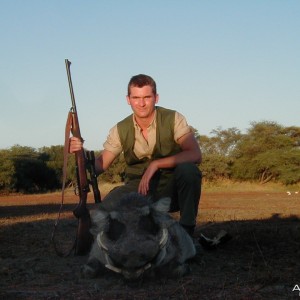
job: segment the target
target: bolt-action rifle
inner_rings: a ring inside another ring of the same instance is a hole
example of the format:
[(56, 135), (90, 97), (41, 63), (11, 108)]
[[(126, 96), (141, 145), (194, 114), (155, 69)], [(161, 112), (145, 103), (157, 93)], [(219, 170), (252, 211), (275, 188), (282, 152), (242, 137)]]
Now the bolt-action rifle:
[[(75, 254), (81, 255), (85, 254), (89, 251), (92, 241), (92, 236), (89, 231), (90, 227), (90, 215), (87, 206), (87, 196), (90, 191), (89, 185), (92, 185), (95, 201), (97, 203), (101, 202), (101, 198), (99, 188), (98, 189), (97, 176), (95, 170), (95, 157), (93, 151), (85, 151), (83, 148), (79, 151), (75, 152), (76, 168), (79, 202), (73, 212), (74, 216), (79, 220), (77, 231), (77, 234), (75, 246)], [(78, 117), (75, 100), (70, 70), (71, 63), (67, 58), (65, 61), (68, 79), (72, 105), (69, 115), (69, 119), (71, 120), (71, 131), (73, 136), (78, 138), (83, 141), (81, 136)], [(87, 170), (90, 172), (90, 179), (88, 179)]]
[[(89, 231), (91, 223), (89, 211), (87, 207), (87, 196), (90, 191), (89, 185), (92, 186), (95, 202), (96, 203), (101, 202), (101, 195), (98, 187), (97, 176), (95, 168), (95, 156), (93, 151), (87, 151), (82, 148), (80, 151), (75, 152), (76, 168), (77, 186), (75, 189), (75, 193), (79, 195), (79, 202), (73, 212), (74, 216), (78, 219), (78, 224), (75, 242), (72, 248), (67, 252), (63, 252), (59, 250), (55, 241), (55, 234), (61, 212), (64, 202), (64, 193), (66, 181), (67, 165), (68, 157), (70, 132), (75, 137), (76, 137), (83, 141), (81, 136), (73, 88), (70, 70), (71, 63), (67, 58), (65, 61), (68, 79), (72, 105), (68, 115), (65, 132), (64, 159), (63, 168), (62, 199), (58, 217), (55, 223), (51, 238), (56, 252), (60, 256), (66, 256), (70, 254), (73, 249), (75, 249), (75, 254), (80, 255), (86, 254), (90, 249), (93, 239), (92, 235)], [(87, 175), (87, 170), (89, 173), (89, 179)]]
[[(75, 254), (85, 254), (89, 250), (92, 240), (89, 232), (90, 224), (90, 216), (89, 212), (87, 208), (87, 197), (89, 190), (89, 184), (87, 176), (86, 167), (84, 148), (75, 153), (76, 167), (76, 171), (78, 188), (79, 198), (79, 202), (75, 209), (74, 209), (73, 213), (78, 220), (78, 225), (76, 241), (75, 248)], [(71, 62), (66, 59), (65, 61), (70, 91), (72, 106), (69, 115), (71, 118), (71, 131), (73, 136), (78, 138), (82, 140), (80, 130), (78, 117), (75, 100), (73, 89), (71, 76), (70, 69)]]

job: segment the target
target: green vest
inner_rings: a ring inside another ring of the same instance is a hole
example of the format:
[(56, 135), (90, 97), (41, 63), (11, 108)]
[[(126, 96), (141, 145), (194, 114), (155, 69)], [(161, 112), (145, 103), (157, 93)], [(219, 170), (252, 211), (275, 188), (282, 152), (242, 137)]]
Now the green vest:
[(137, 158), (133, 150), (135, 141), (135, 132), (132, 114), (121, 121), (117, 125), (118, 131), (123, 149), (125, 161), (127, 165), (125, 172), (127, 177), (131, 178), (140, 177), (144, 172), (147, 167), (151, 161), (157, 159), (174, 155), (181, 152), (181, 148), (174, 140), (174, 134), (175, 110), (166, 109), (161, 107), (156, 107), (156, 143), (154, 147), (151, 159), (146, 158), (140, 159)]

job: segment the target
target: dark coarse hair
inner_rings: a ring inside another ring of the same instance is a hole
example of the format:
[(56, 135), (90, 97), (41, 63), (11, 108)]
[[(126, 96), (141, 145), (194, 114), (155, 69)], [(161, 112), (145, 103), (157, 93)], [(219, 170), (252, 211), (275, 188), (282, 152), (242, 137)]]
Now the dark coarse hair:
[(138, 74), (140, 75), (136, 75), (131, 78), (128, 84), (128, 96), (130, 96), (130, 88), (133, 87), (138, 87), (140, 88), (148, 85), (151, 86), (153, 94), (155, 95), (157, 94), (156, 87), (156, 83), (153, 79), (153, 78), (147, 75), (143, 74)]

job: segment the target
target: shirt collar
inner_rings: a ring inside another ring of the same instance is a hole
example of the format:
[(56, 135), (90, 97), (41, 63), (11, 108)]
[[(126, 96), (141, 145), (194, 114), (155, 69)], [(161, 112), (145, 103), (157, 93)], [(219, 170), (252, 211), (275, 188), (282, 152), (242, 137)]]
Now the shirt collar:
[[(148, 127), (149, 128), (154, 127), (156, 123), (156, 116), (157, 112), (155, 108), (155, 113), (153, 118), (151, 122)], [(141, 130), (141, 129), (137, 122), (136, 122), (134, 114), (132, 114), (132, 117), (134, 125), (135, 128)]]

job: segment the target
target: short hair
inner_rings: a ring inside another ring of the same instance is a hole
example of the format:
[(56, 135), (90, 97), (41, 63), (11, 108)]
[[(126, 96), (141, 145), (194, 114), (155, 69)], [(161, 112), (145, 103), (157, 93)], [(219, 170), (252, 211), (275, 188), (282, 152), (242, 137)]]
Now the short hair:
[(153, 79), (153, 78), (147, 75), (143, 74), (138, 74), (140, 75), (136, 75), (131, 78), (128, 84), (128, 96), (130, 96), (130, 88), (133, 87), (140, 87), (140, 88), (148, 85), (151, 86), (153, 94), (156, 95), (157, 93), (156, 87), (156, 83)]

